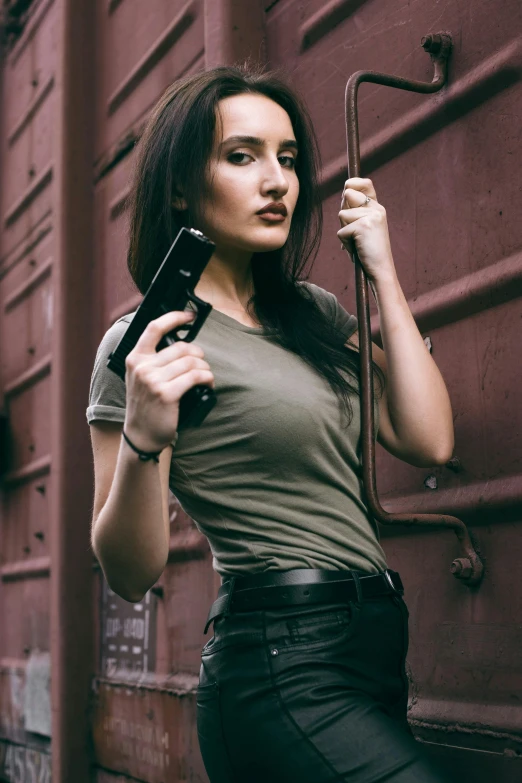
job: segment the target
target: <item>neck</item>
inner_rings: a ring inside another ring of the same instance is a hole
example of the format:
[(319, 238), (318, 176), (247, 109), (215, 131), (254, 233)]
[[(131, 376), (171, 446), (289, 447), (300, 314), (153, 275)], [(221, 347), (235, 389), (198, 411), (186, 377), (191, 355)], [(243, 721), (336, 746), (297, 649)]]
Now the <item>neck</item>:
[(245, 310), (247, 303), (253, 292), (253, 284), (251, 266), (252, 253), (243, 251), (236, 251), (233, 256), (227, 253), (226, 258), (223, 253), (216, 250), (202, 274), (200, 280), (195, 289), (196, 295), (218, 308), (224, 306), (234, 309), (240, 309)]

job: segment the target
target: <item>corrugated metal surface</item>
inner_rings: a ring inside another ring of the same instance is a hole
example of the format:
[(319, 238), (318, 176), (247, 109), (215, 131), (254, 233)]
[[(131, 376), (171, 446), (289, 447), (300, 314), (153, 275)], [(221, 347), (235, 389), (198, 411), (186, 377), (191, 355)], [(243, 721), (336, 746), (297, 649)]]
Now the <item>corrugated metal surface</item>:
[(52, 224), (54, 162), (52, 150), (53, 113), (55, 109), (56, 12), (51, 3), (34, 3), (23, 33), (3, 61), (2, 72), (0, 187), (0, 312), (1, 391), (4, 411), (8, 411), (11, 437), (8, 473), (4, 476), (0, 536), (0, 779), (50, 781), (49, 743), (51, 718), (49, 691), (50, 533), (49, 488), (51, 459), (49, 421), (52, 324), (52, 300), (51, 277), (54, 247)]
[(9, 23), (10, 34), (2, 66), (0, 225), (0, 274), (2, 381), (2, 402), (9, 419), (10, 449), (7, 474), (3, 478), (1, 534), (1, 604), (0, 673), (2, 684), (0, 735), (2, 742), (1, 773), (6, 780), (50, 780), (50, 741), (52, 735), (52, 765), (54, 780), (86, 781), (89, 776), (89, 728), (87, 712), (92, 674), (92, 602), (93, 582), (89, 535), (92, 495), (89, 441), (82, 418), (92, 345), (90, 280), (92, 161), (89, 127), (92, 104), (81, 66), (92, 39), (85, 5), (76, 2), (72, 14), (69, 0), (3, 3), (20, 22), (18, 30)]
[[(428, 31), (449, 30), (454, 42), (448, 87), (435, 96), (419, 96), (375, 86), (362, 86), (359, 100), (363, 174), (371, 176), (388, 213), (396, 264), (406, 297), (450, 389), (461, 470), (416, 470), (378, 448), (377, 469), (379, 494), (386, 509), (454, 513), (469, 523), (488, 567), (482, 586), (472, 591), (451, 577), (447, 567), (458, 553), (453, 533), (385, 530), (384, 541), (390, 564), (402, 573), (411, 614), (411, 719), (417, 734), (465, 780), (515, 782), (521, 778), (520, 640), (520, 522), (522, 511), (518, 341), (522, 312), (522, 226), (518, 218), (522, 159), (520, 140), (521, 8), (514, 0), (492, 9), (484, 0), (438, 5), (422, 1), (411, 7), (357, 0), (245, 2), (237, 0), (151, 0), (146, 9), (131, 0), (84, 2), (34, 0), (22, 19), (24, 28), (3, 61), (0, 124), (0, 310), (1, 392), (10, 423), (12, 451), (3, 487), (0, 535), (0, 779), (50, 781), (51, 732), (54, 783), (88, 779), (89, 732), (79, 705), (89, 698), (86, 685), (95, 671), (91, 696), (92, 757), (98, 782), (206, 780), (195, 734), (195, 695), (204, 620), (220, 580), (213, 575), (207, 544), (172, 499), (170, 563), (149, 600), (149, 639), (137, 621), (105, 592), (85, 553), (92, 498), (92, 469), (84, 407), (95, 348), (108, 325), (137, 304), (126, 270), (126, 200), (133, 147), (150, 109), (166, 86), (180, 75), (251, 55), (288, 68), (306, 97), (320, 140), (326, 229), (313, 280), (336, 293), (349, 311), (354, 309), (353, 269), (339, 249), (337, 213), (346, 172), (344, 89), (351, 72), (367, 68), (420, 79), (431, 78), (431, 65), (419, 42)], [(50, 723), (49, 673), (53, 673), (54, 722)], [(96, 666), (92, 661), (93, 634), (98, 652)]]
[(453, 405), (460, 473), (444, 468), (420, 471), (378, 449), (377, 469), (379, 494), (387, 511), (454, 512), (470, 524), (488, 568), (481, 587), (471, 591), (448, 574), (448, 565), (458, 552), (453, 533), (383, 530), (389, 563), (403, 574), (411, 616), (410, 670), (412, 689), (410, 718), (417, 733), (428, 741), (461, 748), (488, 750), (492, 755), (444, 750), (449, 764), (463, 773), (463, 779), (490, 780), (493, 772), (507, 780), (520, 780), (522, 769), (514, 759), (521, 751), (522, 715), (519, 704), (521, 668), (518, 639), (520, 632), (520, 568), (522, 496), (520, 431), (522, 424), (517, 392), (521, 378), (516, 356), (521, 324), (522, 230), (519, 219), (521, 168), (519, 111), (522, 64), (520, 4), (511, 1), (494, 10), (485, 2), (435, 4), (423, 2), (404, 7), (370, 2), (303, 3), (280, 0), (267, 14), (269, 62), (290, 66), (297, 86), (304, 90), (320, 137), (324, 165), (325, 229), (316, 281), (339, 294), (347, 309), (353, 310), (355, 301), (351, 266), (339, 250), (336, 236), (339, 195), (347, 172), (343, 93), (347, 78), (356, 70), (371, 69), (418, 79), (431, 79), (431, 65), (419, 43), (425, 34), (447, 29), (454, 40), (448, 87), (432, 98), (364, 84), (359, 100), (363, 176), (371, 176), (387, 209), (395, 260), (402, 285), (423, 335), (431, 339), (432, 352), (447, 382)]
[[(96, 232), (95, 273), (99, 299), (99, 335), (119, 316), (135, 308), (137, 303), (126, 269), (126, 218), (125, 206), (132, 157), (131, 146), (140, 133), (149, 110), (167, 85), (183, 74), (262, 51), (263, 13), (255, 13), (243, 3), (168, 3), (155, 1), (149, 8), (142, 24), (137, 24), (137, 7), (131, 3), (98, 3), (97, 29), (100, 43), (99, 69), (97, 75), (96, 188), (95, 192)], [(209, 547), (172, 497), (171, 508), (171, 541), (169, 563), (157, 589), (156, 664), (137, 685), (130, 673), (117, 669), (97, 683), (93, 720), (95, 753), (98, 764), (106, 769), (156, 783), (166, 780), (206, 780), (195, 733), (195, 694), (200, 664), (199, 654), (206, 637), (201, 633), (209, 606), (220, 582), (212, 573)]]
[[(120, 315), (135, 308), (136, 302), (126, 269), (126, 216), (125, 207), (132, 153), (115, 162), (131, 139), (138, 137), (149, 110), (166, 86), (178, 76), (204, 67), (204, 17), (202, 5), (193, 1), (169, 3), (154, 1), (148, 8), (142, 24), (137, 24), (137, 7), (130, 2), (97, 4), (97, 29), (99, 36), (99, 67), (97, 73), (95, 188), (96, 244), (94, 273), (99, 296), (98, 329), (99, 335)], [(153, 599), (157, 603), (156, 636), (156, 660), (147, 663), (146, 683), (137, 684), (135, 675), (117, 665), (115, 669), (105, 671), (95, 690), (93, 720), (93, 733), (96, 761), (102, 768), (152, 782), (188, 779), (205, 780), (194, 731), (195, 707), (194, 693), (197, 682), (197, 647), (202, 633), (195, 620), (198, 613), (187, 584), (177, 591), (176, 586), (184, 581), (210, 586), (202, 590), (200, 612), (204, 612), (204, 602), (210, 600), (212, 579), (205, 550), (191, 532), (194, 544), (186, 549), (185, 561), (168, 568), (162, 579), (162, 589)], [(172, 541), (173, 558), (182, 542), (180, 536)], [(182, 672), (181, 681), (171, 680), (172, 672)], [(180, 516), (172, 505), (173, 518), (180, 526)], [(191, 521), (184, 519), (182, 526), (189, 531)]]

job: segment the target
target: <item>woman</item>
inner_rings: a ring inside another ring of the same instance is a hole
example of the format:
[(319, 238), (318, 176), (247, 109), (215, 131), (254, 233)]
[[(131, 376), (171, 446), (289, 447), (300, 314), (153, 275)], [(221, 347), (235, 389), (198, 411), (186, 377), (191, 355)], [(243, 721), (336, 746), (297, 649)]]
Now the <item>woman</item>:
[[(222, 584), (206, 624), (214, 623), (214, 635), (203, 649), (198, 696), (198, 732), (203, 759), (211, 782), (318, 783), (329, 781), (431, 783), (440, 780), (424, 761), (406, 723), (407, 613), (398, 576), (388, 570), (375, 523), (366, 507), (361, 484), (357, 322), (328, 291), (301, 279), (321, 235), (321, 209), (317, 193), (317, 145), (304, 104), (276, 75), (244, 68), (218, 68), (182, 79), (171, 86), (155, 108), (140, 143), (133, 192), (128, 266), (138, 289), (145, 292), (180, 226), (196, 227), (215, 242), (216, 249), (195, 291), (214, 307), (194, 343), (179, 342), (156, 353), (161, 336), (190, 319), (190, 313), (171, 312), (150, 323), (127, 360), (125, 383), (105, 367), (108, 358), (133, 316), (123, 316), (104, 336), (95, 361), (88, 412), (96, 471), (92, 545), (112, 589), (129, 601), (139, 601), (160, 576), (167, 562), (169, 534), (168, 487), (208, 540)], [(384, 212), (370, 179), (350, 179), (343, 190), (338, 237), (348, 250), (354, 241), (379, 305), (384, 351), (373, 345), (378, 441), (393, 454), (418, 467), (446, 463), (453, 450), (452, 412), (444, 382), (413, 321), (395, 272)], [(179, 399), (199, 382), (214, 386), (219, 401), (200, 427), (177, 430)]]

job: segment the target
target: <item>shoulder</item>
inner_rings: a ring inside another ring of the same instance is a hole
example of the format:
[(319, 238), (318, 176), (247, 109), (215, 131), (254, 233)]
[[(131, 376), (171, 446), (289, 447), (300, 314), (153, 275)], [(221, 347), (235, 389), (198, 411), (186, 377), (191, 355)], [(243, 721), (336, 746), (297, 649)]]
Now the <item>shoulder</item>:
[(132, 320), (136, 312), (135, 311), (121, 317), (112, 324), (107, 330), (103, 336), (97, 351), (97, 363), (100, 359), (109, 358), (109, 354), (115, 349)]
[(346, 340), (350, 339), (358, 327), (357, 317), (346, 311), (337, 298), (336, 295), (317, 285), (306, 281), (299, 281), (299, 285), (304, 286), (308, 292), (315, 300), (318, 306), (326, 317), (335, 325), (335, 328), (342, 336)]
[(130, 313), (119, 318), (105, 333), (98, 347), (91, 377), (89, 393), (89, 401), (87, 411), (87, 420), (89, 424), (97, 419), (120, 422), (124, 421), (126, 399), (125, 382), (115, 373), (110, 370), (107, 365), (110, 355), (116, 348), (121, 338), (125, 332), (135, 313)]
[(298, 281), (298, 285), (303, 287), (316, 302), (326, 315), (331, 318), (335, 317), (336, 311), (337, 299), (334, 294), (315, 284), (308, 281)]
[(110, 326), (105, 333), (102, 338), (97, 349), (94, 365), (91, 384), (98, 378), (103, 377), (108, 377), (113, 383), (118, 382), (124, 383), (120, 378), (107, 368), (107, 363), (111, 354), (116, 348), (133, 318), (136, 312), (132, 312), (121, 317)]
[(119, 338), (126, 330), (129, 325), (133, 319), (137, 311), (132, 312), (124, 315), (115, 321), (107, 330), (104, 335), (103, 340), (110, 338)]

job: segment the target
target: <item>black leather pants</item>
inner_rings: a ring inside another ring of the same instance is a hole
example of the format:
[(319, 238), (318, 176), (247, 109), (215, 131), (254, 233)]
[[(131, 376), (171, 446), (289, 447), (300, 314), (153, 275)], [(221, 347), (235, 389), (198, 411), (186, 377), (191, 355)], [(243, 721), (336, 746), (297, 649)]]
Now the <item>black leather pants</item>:
[(214, 635), (203, 649), (197, 700), (197, 724), (201, 753), (211, 783), (418, 783), (448, 783), (424, 759), (421, 746), (414, 739), (406, 722), (408, 684), (404, 668), (408, 642), (406, 605), (398, 593), (353, 603), (324, 604), (235, 613), (214, 621)]

